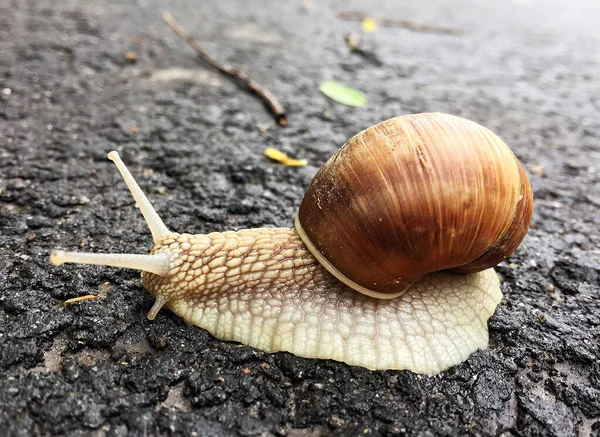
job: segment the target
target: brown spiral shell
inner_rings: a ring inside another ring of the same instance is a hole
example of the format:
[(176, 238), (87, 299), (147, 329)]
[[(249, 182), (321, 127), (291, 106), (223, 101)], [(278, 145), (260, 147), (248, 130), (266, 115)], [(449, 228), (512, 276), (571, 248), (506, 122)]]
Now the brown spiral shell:
[(400, 295), (416, 280), (430, 272), (445, 270), (460, 273), (480, 271), (495, 265), (512, 253), (526, 235), (533, 212), (533, 196), (527, 176), (516, 157), (504, 142), (490, 130), (466, 119), (439, 113), (423, 113), (392, 118), (362, 131), (349, 140), (330, 158), (313, 179), (301, 204), (296, 219), (296, 229), (311, 251), (328, 270), (348, 285), (370, 296), (389, 298)]

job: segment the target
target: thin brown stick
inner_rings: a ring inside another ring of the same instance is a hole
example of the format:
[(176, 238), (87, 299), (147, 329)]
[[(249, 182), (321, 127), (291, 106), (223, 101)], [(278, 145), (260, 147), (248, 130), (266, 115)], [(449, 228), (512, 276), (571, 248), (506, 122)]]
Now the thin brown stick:
[(68, 299), (63, 302), (63, 304), (65, 307), (70, 304), (76, 302), (97, 299), (103, 299), (104, 297), (105, 296), (95, 295), (83, 295), (85, 296), (81, 296), (74, 298)]
[(283, 107), (275, 96), (267, 89), (248, 77), (246, 73), (239, 69), (230, 65), (225, 65), (220, 63), (208, 54), (200, 45), (196, 38), (189, 34), (187, 32), (168, 11), (163, 11), (163, 18), (176, 34), (186, 41), (208, 65), (230, 78), (247, 89), (260, 98), (274, 116), (278, 124), (282, 126), (287, 125), (286, 113)]
[[(419, 32), (446, 34), (460, 36), (467, 34), (464, 30), (455, 28), (441, 27), (430, 25), (416, 23), (408, 20), (395, 20), (384, 17), (371, 17), (380, 25), (386, 27), (397, 27)], [(338, 18), (349, 21), (362, 21), (366, 18), (372, 16), (365, 13), (354, 11), (338, 11), (337, 14)]]

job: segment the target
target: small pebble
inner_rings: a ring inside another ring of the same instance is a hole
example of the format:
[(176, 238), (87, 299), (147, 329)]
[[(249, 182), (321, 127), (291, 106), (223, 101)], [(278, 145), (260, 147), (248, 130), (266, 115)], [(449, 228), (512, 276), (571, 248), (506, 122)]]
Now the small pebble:
[(125, 52), (124, 55), (125, 60), (130, 63), (136, 63), (137, 61), (137, 57), (134, 53), (130, 52)]

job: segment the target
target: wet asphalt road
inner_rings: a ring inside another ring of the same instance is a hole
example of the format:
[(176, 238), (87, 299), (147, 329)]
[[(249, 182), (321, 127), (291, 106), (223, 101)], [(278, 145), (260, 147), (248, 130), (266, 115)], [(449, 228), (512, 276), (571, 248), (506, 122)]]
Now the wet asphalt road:
[[(0, 0), (0, 421), (3, 436), (241, 435), (248, 436), (386, 435), (583, 436), (600, 434), (600, 25), (599, 2), (505, 1), (490, 2), (462, 1), (389, 2), (313, 1), (306, 11), (299, 1), (200, 2)], [(51, 267), (47, 258), (51, 248), (144, 253), (151, 247), (150, 235), (105, 152), (118, 148), (167, 224), (175, 230), (195, 233), (256, 226), (288, 226), (311, 177), (332, 152), (354, 133), (391, 116), (426, 111), (448, 112), (474, 120), (494, 130), (512, 147), (530, 175), (536, 201), (532, 227), (520, 249), (499, 267), (505, 298), (490, 323), (490, 348), (437, 377), (422, 377), (406, 371), (373, 372), (335, 362), (301, 359), (285, 353), (269, 354), (236, 344), (218, 341), (199, 328), (189, 327), (170, 312), (161, 312), (153, 323), (144, 318), (153, 301), (141, 286), (137, 272), (80, 266)], [(289, 113), (289, 126), (280, 128), (257, 99), (198, 63), (192, 51), (163, 23), (159, 12), (166, 8), (218, 58), (241, 67), (280, 98)], [(360, 32), (360, 24), (335, 18), (341, 9), (466, 30), (465, 36), (455, 36), (380, 27), (376, 33), (362, 36), (361, 47), (368, 56), (348, 52), (343, 38), (349, 32)], [(361, 109), (334, 104), (317, 91), (322, 80), (337, 80), (363, 90), (369, 103)], [(268, 161), (261, 153), (267, 145), (310, 160), (306, 168), (290, 168)], [(62, 307), (65, 299), (88, 294), (104, 294), (105, 298)], [(136, 56), (135, 64), (124, 58), (127, 51)]]

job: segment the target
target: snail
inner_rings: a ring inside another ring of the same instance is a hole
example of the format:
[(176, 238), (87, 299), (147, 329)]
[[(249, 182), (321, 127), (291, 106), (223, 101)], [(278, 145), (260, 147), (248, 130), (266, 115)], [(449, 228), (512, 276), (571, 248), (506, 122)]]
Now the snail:
[(135, 199), (153, 236), (154, 246), (149, 255), (80, 253), (55, 250), (50, 254), (52, 264), (75, 263), (98, 264), (142, 270), (142, 283), (156, 300), (147, 316), (151, 321), (164, 306), (190, 323), (205, 329), (218, 339), (236, 341), (268, 352), (285, 351), (304, 357), (331, 359), (371, 369), (405, 369), (424, 374), (436, 374), (466, 360), (472, 352), (488, 347), (487, 322), (502, 299), (499, 279), (492, 267), (510, 255), (525, 237), (532, 216), (533, 198), (528, 178), (514, 154), (493, 132), (471, 121), (442, 113), (423, 113), (392, 118), (360, 132), (344, 144), (315, 175), (299, 207), (294, 228), (258, 228), (196, 235), (169, 231), (115, 151), (109, 153)]

